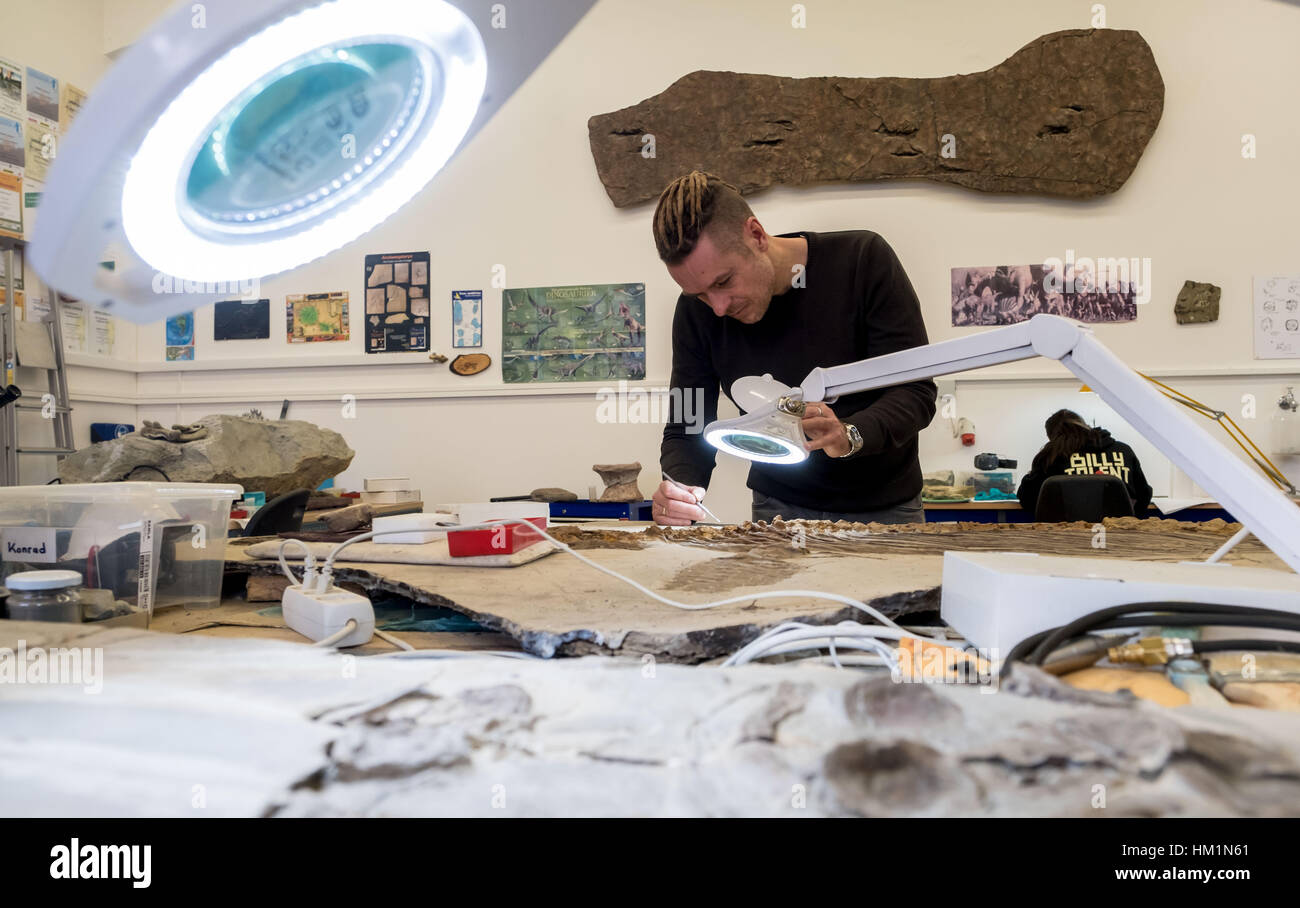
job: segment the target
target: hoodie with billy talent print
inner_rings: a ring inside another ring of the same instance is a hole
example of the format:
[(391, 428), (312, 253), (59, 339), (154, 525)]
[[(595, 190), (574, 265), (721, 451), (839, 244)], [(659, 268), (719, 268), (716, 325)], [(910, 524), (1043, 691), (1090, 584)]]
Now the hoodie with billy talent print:
[(1124, 443), (1115, 441), (1106, 429), (1096, 429), (1093, 440), (1068, 455), (1047, 463), (1046, 448), (1035, 456), (1030, 471), (1022, 480), (1017, 493), (1022, 508), (1033, 515), (1042, 484), (1052, 476), (1106, 474), (1117, 476), (1123, 481), (1134, 504), (1134, 514), (1143, 517), (1151, 502), (1152, 490), (1131, 447)]

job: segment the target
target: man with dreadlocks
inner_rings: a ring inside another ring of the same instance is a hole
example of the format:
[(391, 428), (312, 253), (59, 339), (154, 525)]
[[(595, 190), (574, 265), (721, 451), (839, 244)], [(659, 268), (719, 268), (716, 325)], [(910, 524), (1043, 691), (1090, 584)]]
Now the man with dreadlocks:
[[(706, 516), (699, 506), (715, 465), (715, 450), (703, 440), (702, 426), (716, 418), (719, 388), (728, 393), (736, 378), (767, 373), (789, 386), (797, 386), (813, 368), (833, 366), (928, 344), (919, 301), (899, 261), (884, 239), (869, 230), (769, 235), (734, 186), (711, 174), (695, 171), (672, 182), (662, 193), (654, 215), (653, 232), (659, 256), (682, 291), (676, 304), (672, 336), (672, 408), (661, 446), (661, 469), (679, 483), (664, 481), (653, 496), (655, 522), (665, 525), (687, 525)], [(888, 522), (924, 522), (917, 435), (935, 416), (936, 385), (930, 380), (841, 396), (835, 404), (811, 403), (801, 422), (813, 455), (798, 465), (751, 464), (747, 486), (753, 491), (753, 520), (771, 520), (775, 517)], [(702, 388), (705, 406), (700, 424), (686, 426), (679, 401)]]

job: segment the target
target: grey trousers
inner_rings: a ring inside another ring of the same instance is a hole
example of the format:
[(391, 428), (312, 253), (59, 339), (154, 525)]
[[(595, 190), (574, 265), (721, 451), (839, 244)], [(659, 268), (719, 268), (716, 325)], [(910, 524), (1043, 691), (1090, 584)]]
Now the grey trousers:
[(835, 512), (814, 510), (787, 503), (753, 490), (752, 520), (771, 522), (777, 515), (786, 519), (835, 520), (846, 520), (851, 522), (895, 524), (906, 523), (925, 523), (925, 517), (920, 493), (913, 499), (885, 509), (865, 512)]

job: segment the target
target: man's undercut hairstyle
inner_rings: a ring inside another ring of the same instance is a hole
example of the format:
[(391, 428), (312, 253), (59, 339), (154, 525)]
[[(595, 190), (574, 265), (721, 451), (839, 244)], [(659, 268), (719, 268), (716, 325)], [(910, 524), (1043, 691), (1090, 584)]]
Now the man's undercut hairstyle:
[(736, 188), (715, 175), (699, 171), (694, 171), (671, 182), (661, 194), (653, 219), (653, 233), (659, 256), (666, 264), (677, 265), (695, 249), (701, 235), (707, 230), (720, 249), (745, 248), (741, 238), (744, 224), (754, 213)]

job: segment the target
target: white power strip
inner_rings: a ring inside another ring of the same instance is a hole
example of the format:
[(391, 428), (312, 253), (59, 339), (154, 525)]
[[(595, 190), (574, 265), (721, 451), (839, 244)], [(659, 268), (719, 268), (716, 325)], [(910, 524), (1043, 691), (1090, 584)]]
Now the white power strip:
[(367, 597), (332, 586), (326, 591), (304, 590), (300, 584), (285, 589), (282, 598), (282, 610), (286, 625), (296, 632), (315, 641), (324, 639), (344, 629), (349, 620), (355, 620), (357, 625), (352, 632), (332, 645), (339, 647), (357, 646), (368, 642), (373, 636), (375, 619), (372, 604)]

